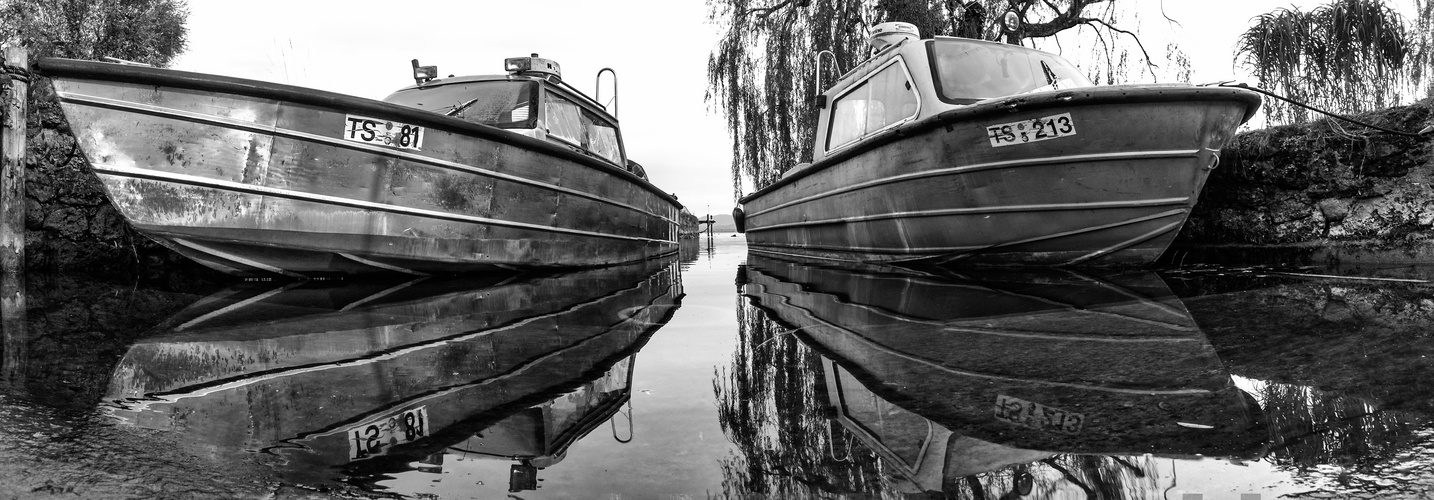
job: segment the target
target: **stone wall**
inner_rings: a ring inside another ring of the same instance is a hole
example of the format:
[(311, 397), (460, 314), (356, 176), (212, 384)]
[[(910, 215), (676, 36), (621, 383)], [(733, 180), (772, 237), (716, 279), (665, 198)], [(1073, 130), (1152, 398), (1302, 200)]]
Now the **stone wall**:
[(100, 180), (89, 170), (55, 98), (54, 91), (47, 79), (35, 77), (31, 86), (28, 104), (26, 171), (26, 271), (43, 273), (72, 272), (113, 275), (151, 274), (162, 271), (202, 272), (190, 261), (162, 247), (131, 229), (104, 195)]
[[(1385, 133), (1337, 120), (1327, 119), (1307, 124), (1276, 127), (1239, 133), (1223, 151), (1221, 165), (1214, 170), (1195, 209), (1175, 243), (1175, 250), (1245, 247), (1302, 249), (1319, 254), (1326, 260), (1408, 262), (1434, 262), (1434, 154), (1434, 136), (1415, 138)], [(1390, 129), (1414, 132), (1434, 123), (1434, 98), (1410, 105), (1354, 117)]]

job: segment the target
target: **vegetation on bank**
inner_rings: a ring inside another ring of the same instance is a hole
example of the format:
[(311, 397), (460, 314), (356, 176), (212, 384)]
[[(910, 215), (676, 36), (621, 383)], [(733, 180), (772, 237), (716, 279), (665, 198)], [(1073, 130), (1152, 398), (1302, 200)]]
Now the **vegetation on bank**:
[[(1282, 8), (1255, 18), (1252, 25), (1240, 38), (1236, 52), (1237, 58), (1251, 73), (1259, 87), (1315, 107), (1339, 113), (1357, 113), (1397, 106), (1418, 98), (1434, 96), (1431, 57), (1434, 49), (1434, 1), (1413, 0), (1416, 16), (1408, 21), (1381, 0), (1333, 0), (1307, 12), (1294, 7)], [(1269, 99), (1264, 108), (1269, 123), (1303, 123), (1319, 116), (1307, 109), (1278, 99)]]
[(91, 60), (119, 59), (164, 67), (185, 51), (188, 32), (186, 25), (188, 14), (185, 0), (0, 0), (0, 44), (18, 44), (27, 47), (31, 58), (60, 57)]

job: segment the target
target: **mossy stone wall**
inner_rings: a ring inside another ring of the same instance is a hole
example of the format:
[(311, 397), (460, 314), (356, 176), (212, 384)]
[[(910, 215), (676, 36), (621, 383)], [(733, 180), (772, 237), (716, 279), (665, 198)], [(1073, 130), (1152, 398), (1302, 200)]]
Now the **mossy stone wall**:
[[(1417, 138), (1391, 134), (1337, 120), (1327, 119), (1305, 124), (1276, 127), (1239, 133), (1223, 151), (1221, 164), (1212, 173), (1187, 224), (1183, 228), (1172, 249), (1207, 249), (1215, 247), (1283, 247), (1319, 251), (1337, 260), (1406, 262), (1423, 261), (1434, 262), (1434, 160), (1434, 135)], [(1359, 120), (1396, 130), (1417, 131), (1434, 123), (1434, 98), (1410, 105), (1357, 116)]]

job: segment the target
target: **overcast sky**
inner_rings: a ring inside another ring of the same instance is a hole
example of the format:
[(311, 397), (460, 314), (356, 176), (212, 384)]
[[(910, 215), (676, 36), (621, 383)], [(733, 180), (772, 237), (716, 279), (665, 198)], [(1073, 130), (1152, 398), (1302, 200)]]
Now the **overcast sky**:
[[(560, 63), (566, 81), (591, 94), (597, 72), (607, 66), (618, 72), (618, 115), (629, 157), (645, 166), (653, 183), (674, 194), (696, 214), (729, 212), (733, 205), (730, 177), (730, 142), (720, 114), (705, 102), (707, 57), (718, 36), (716, 27), (708, 23), (705, 0), (541, 0), (522, 2), (480, 0), (450, 1), (378, 1), (312, 2), (292, 0), (189, 0), (189, 47), (173, 68), (296, 85), (377, 99), (413, 82), (409, 60), (417, 58), (423, 65), (437, 65), (441, 75), (502, 74), (502, 59), (536, 53)], [(1193, 60), (1195, 83), (1245, 78), (1232, 67), (1234, 43), (1255, 15), (1292, 4), (1306, 9), (1325, 2), (1306, 0), (1124, 0), (1121, 4), (1142, 8), (1138, 27), (1152, 55), (1163, 55), (1166, 40), (1174, 38)], [(1066, 55), (1081, 65), (1072, 41), (1066, 41)], [(1161, 15), (1162, 3), (1166, 14), (1181, 24), (1172, 26)]]

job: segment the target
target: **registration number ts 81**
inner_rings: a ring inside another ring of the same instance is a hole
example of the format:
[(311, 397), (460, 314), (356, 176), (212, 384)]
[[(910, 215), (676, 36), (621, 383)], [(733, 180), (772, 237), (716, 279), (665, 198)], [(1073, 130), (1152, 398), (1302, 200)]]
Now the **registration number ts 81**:
[(425, 131), (423, 127), (393, 121), (354, 115), (346, 115), (345, 128), (343, 134), (343, 138), (350, 141), (394, 147), (404, 149), (421, 150)]
[(986, 126), (988, 137), (992, 147), (1000, 147), (1038, 142), (1067, 136), (1076, 135), (1075, 124), (1069, 112), (1035, 119)]
[(350, 459), (355, 460), (383, 454), (389, 447), (414, 441), (428, 435), (429, 431), (426, 407), (419, 407), (355, 426), (347, 429), (347, 436), (350, 446)]

